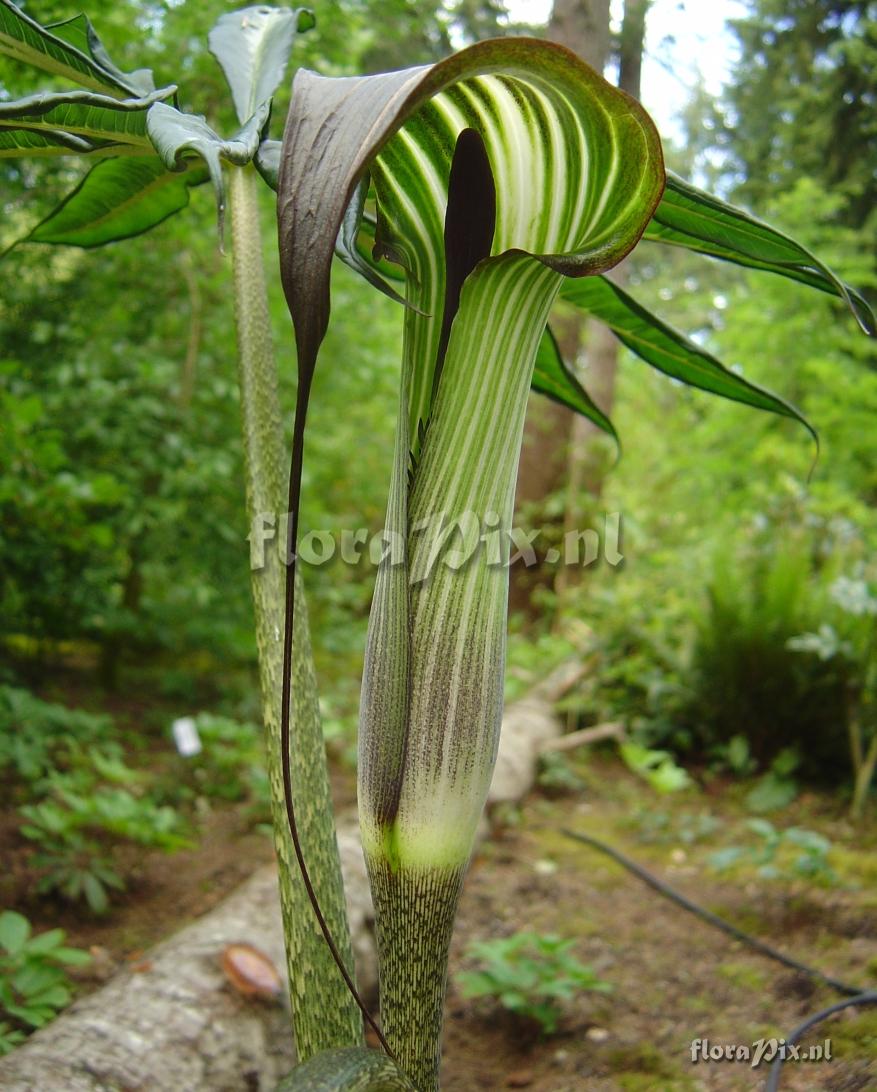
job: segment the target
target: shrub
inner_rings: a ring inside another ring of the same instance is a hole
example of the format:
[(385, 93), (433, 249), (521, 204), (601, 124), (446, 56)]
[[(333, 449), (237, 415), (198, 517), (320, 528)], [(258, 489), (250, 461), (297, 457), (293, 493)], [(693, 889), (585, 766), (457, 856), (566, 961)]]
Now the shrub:
[(755, 550), (735, 558), (724, 555), (718, 559), (703, 613), (698, 620), (692, 661), (693, 721), (696, 725), (700, 743), (705, 750), (743, 735), (753, 756), (762, 766), (788, 747), (796, 747), (801, 759), (800, 773), (811, 778), (836, 779), (846, 773), (845, 748), (845, 684), (833, 663), (790, 649), (789, 640), (817, 626), (822, 596), (807, 554), (801, 549), (787, 546), (774, 553)]
[(113, 721), (108, 715), (96, 714), (42, 701), (26, 690), (4, 685), (0, 690), (0, 775), (10, 776), (25, 782), (35, 782), (46, 775), (55, 764), (59, 752), (73, 744), (85, 745), (107, 741), (112, 736)]

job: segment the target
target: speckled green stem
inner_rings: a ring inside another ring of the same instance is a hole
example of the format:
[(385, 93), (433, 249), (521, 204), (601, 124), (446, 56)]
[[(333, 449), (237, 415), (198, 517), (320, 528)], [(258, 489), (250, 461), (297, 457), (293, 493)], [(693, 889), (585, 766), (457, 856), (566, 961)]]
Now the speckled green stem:
[(367, 853), (366, 857), (374, 903), (380, 974), (380, 1001), (383, 1032), (400, 1066), (410, 1078), (419, 1092), (434, 1092), (438, 1089), (444, 1002), (447, 979), (448, 955), (465, 868), (425, 868), (393, 867), (388, 860)]
[[(325, 943), (299, 873), (285, 811), (280, 748), (280, 706), (283, 638), (284, 568), (278, 541), (266, 542), (263, 567), (251, 573), (275, 843), (279, 863), (281, 903), (297, 1051), (300, 1061), (331, 1047), (358, 1046), (362, 1041), (362, 1020)], [(284, 521), (286, 472), (275, 356), (271, 334), (263, 261), (256, 172), (250, 167), (229, 170), (235, 302), (248, 509), (251, 526), (263, 513), (274, 517), (278, 537)], [(333, 815), (304, 596), (297, 573), (295, 642), (292, 670), (291, 722), (292, 726), (291, 771), (299, 836), (312, 881), (330, 930), (351, 974), (353, 961)]]

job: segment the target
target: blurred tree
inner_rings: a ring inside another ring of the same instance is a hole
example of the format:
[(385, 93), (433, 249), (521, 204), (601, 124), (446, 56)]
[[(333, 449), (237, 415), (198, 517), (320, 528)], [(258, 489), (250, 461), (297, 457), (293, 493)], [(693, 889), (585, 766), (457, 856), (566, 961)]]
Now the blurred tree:
[(741, 53), (727, 97), (733, 134), (733, 162), (743, 176), (739, 193), (756, 208), (763, 209), (774, 194), (787, 192), (802, 175), (819, 181), (825, 189), (844, 198), (835, 211), (838, 223), (864, 231), (873, 249), (877, 232), (877, 4), (871, 0), (750, 0), (750, 15), (731, 24), (739, 40)]
[[(123, 663), (147, 661), (159, 653), (211, 653), (227, 662), (254, 658), (249, 595), (229, 262), (218, 251), (212, 197), (205, 191), (193, 191), (191, 207), (142, 239), (89, 251), (21, 244), (4, 258), (4, 288), (0, 304), (0, 616), (7, 650), (37, 647), (42, 659), (56, 654), (59, 641), (72, 641), (81, 661), (85, 638), (98, 646), (103, 681), (114, 682)], [(397, 359), (393, 307), (343, 271), (336, 295), (335, 336), (325, 351), (343, 359), (343, 367), (327, 367), (315, 400), (309, 499), (304, 516), (310, 526), (379, 525), (391, 451)], [(185, 107), (206, 114), (222, 132), (235, 130), (220, 70), (206, 49), (205, 32), (228, 6), (215, 0), (190, 0), (184, 5), (122, 3), (90, 11), (111, 55), (125, 69), (152, 65), (159, 79), (177, 78)], [(0, 159), (4, 217), (0, 223), (0, 249), (25, 235), (88, 168), (76, 161)], [(371, 5), (327, 1), (320, 4), (321, 30), (300, 39), (297, 60), (328, 71), (353, 71), (373, 38), (366, 31)], [(313, 575), (316, 623), (336, 629), (343, 611), (367, 615), (371, 570), (334, 565)], [(272, 286), (277, 341), (288, 353), (283, 394), (291, 415), (294, 381), (289, 320), (278, 286)], [(29, 69), (0, 60), (0, 96), (16, 97), (36, 89)], [(38, 18), (61, 20), (76, 12), (62, 1), (28, 5)], [(386, 38), (404, 44), (405, 26), (386, 20)], [(344, 651), (354, 648), (359, 630), (347, 625)], [(318, 642), (338, 660), (339, 638)], [(354, 468), (346, 455), (352, 444), (363, 450)], [(334, 675), (352, 667), (332, 661)], [(282, 103), (273, 122), (279, 136)]]
[[(565, 490), (562, 518), (564, 533), (573, 533), (587, 523), (589, 503), (599, 496), (612, 449), (603, 433), (587, 419), (536, 396), (530, 399), (515, 502), (523, 515), (550, 523), (551, 515), (543, 503), (551, 494)], [(555, 0), (546, 36), (575, 52), (601, 74), (611, 59), (617, 60), (620, 88), (639, 99), (645, 22), (650, 0), (625, 0), (620, 33), (612, 39), (609, 0)], [(580, 371), (581, 380), (598, 407), (611, 415), (614, 399), (619, 345), (613, 334), (599, 320), (584, 320), (579, 311), (558, 306), (551, 322), (564, 358)], [(551, 582), (560, 596), (564, 596), (573, 571), (563, 566), (555, 575), (538, 566), (527, 569), (520, 564), (512, 569), (510, 600), (512, 610), (530, 610), (532, 595)], [(624, 277), (623, 267), (615, 271), (612, 278), (620, 282)]]

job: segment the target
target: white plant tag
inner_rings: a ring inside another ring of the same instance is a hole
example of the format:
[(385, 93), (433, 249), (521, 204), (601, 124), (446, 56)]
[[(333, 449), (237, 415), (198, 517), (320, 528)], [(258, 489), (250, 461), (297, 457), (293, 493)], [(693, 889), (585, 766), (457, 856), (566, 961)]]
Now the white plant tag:
[(172, 721), (172, 733), (178, 752), (185, 757), (191, 757), (200, 753), (202, 749), (202, 745), (194, 718), (184, 717)]

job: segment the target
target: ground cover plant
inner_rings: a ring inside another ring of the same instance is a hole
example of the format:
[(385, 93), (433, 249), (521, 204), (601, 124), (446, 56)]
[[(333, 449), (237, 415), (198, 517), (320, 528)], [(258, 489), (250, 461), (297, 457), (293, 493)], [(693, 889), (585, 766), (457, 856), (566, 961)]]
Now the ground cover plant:
[(467, 951), (469, 958), (480, 964), (479, 968), (457, 975), (463, 994), (466, 998), (494, 997), (505, 1009), (537, 1024), (545, 1035), (557, 1033), (564, 1003), (583, 991), (611, 992), (611, 984), (600, 979), (592, 969), (580, 963), (571, 952), (576, 941), (545, 934), (519, 933), (507, 938), (471, 943)]
[(86, 965), (90, 958), (87, 952), (65, 945), (64, 930), (56, 929), (32, 936), (30, 923), (23, 916), (11, 911), (4, 911), (0, 916), (0, 1009), (4, 1018), (0, 1025), (0, 1054), (6, 1053), (24, 1038), (20, 1027), (37, 1028), (45, 1024), (69, 1001), (71, 993), (66, 967)]
[[(117, 70), (84, 17), (46, 28), (3, 0), (0, 46), (8, 55), (83, 86), (1, 104), (0, 155), (86, 155), (98, 161), (78, 187), (28, 235), (29, 242), (92, 246), (144, 232), (187, 205), (192, 186), (213, 184), (222, 234), (228, 196), (250, 521), (289, 510), (286, 534), (252, 578), (274, 823), (297, 1046), (301, 1063), (283, 1087), (329, 1078), (338, 1087), (437, 1088), (447, 962), (457, 904), (490, 777), (501, 718), (508, 556), (514, 481), (530, 387), (569, 406), (614, 436), (614, 428), (567, 367), (546, 324), (557, 296), (601, 319), (645, 362), (681, 382), (807, 424), (794, 406), (724, 366), (703, 347), (672, 329), (604, 275), (643, 237), (771, 272), (845, 300), (867, 333), (875, 328), (867, 303), (802, 246), (664, 170), (660, 141), (647, 113), (567, 51), (530, 38), (483, 42), (434, 65), (350, 81), (297, 73), (283, 146), (269, 136), (271, 104), (296, 36), (314, 22), (310, 12), (260, 7), (223, 15), (208, 39), (230, 88), (239, 130), (226, 140), (203, 119), (180, 109), (175, 85), (155, 89), (150, 75)], [(400, 393), (383, 557), (371, 612), (360, 722), (360, 816), (376, 911), (381, 971), (381, 1054), (364, 1050), (329, 797), (314, 671), (296, 554), (309, 395), (329, 317), (329, 272), (334, 253), (399, 301), (404, 331)], [(281, 274), (295, 329), (299, 372), (287, 503), (277, 374), (271, 342), (256, 193), (260, 177), (278, 191)], [(685, 784), (668, 754), (628, 749), (629, 762), (653, 782), (675, 789)]]

